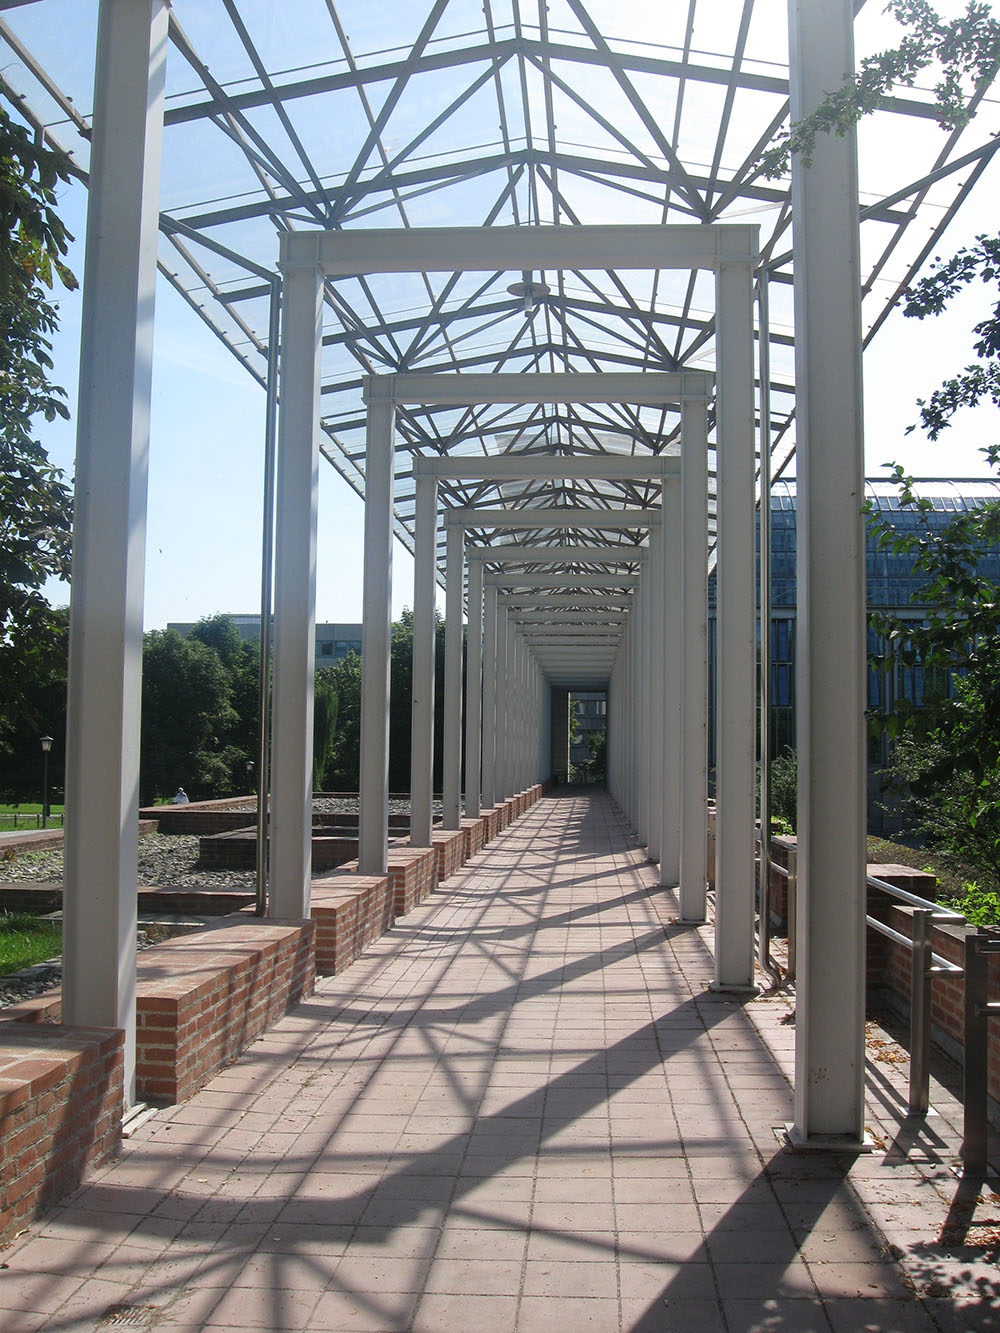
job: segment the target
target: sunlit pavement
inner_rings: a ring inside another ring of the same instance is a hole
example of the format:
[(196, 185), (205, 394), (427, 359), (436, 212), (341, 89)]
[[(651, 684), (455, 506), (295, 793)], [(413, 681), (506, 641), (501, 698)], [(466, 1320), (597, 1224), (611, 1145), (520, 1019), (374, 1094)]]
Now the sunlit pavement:
[(331, 1330), (685, 1330), (912, 1330), (1000, 1328), (1000, 1201), (955, 1177), (957, 1107), (935, 1083), (935, 1113), (922, 1127), (903, 1120), (906, 1065), (879, 1041), (870, 1068), (872, 1153), (853, 1157), (791, 1153), (779, 1133), (791, 1116), (792, 1000), (782, 995), (745, 1000), (709, 992), (711, 929), (675, 925), (673, 895), (659, 888), (606, 795), (585, 793), (545, 798), (339, 977), (320, 982), (317, 993), (184, 1105), (159, 1112), (134, 1132), (121, 1156), (0, 1255), (0, 1325), (5, 1331), (108, 1328)]

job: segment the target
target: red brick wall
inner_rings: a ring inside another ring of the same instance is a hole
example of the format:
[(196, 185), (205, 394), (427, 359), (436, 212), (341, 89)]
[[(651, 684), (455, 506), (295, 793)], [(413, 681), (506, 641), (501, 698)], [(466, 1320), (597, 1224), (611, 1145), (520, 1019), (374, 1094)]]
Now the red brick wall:
[(489, 815), (482, 814), (477, 819), (463, 819), (461, 823), (465, 841), (464, 854), (464, 859), (468, 860), (482, 849), (487, 840), (489, 825)]
[(313, 923), (286, 923), (270, 920), (221, 925), (196, 935), (176, 938), (141, 953), (137, 961), (137, 1095), (146, 1100), (171, 1103), (186, 1099), (295, 1003), (312, 993), (315, 973)]
[(432, 831), (432, 842), (436, 855), (436, 876), (438, 884), (447, 879), (461, 868), (465, 859), (465, 847), (466, 839), (462, 829), (449, 831)]
[(88, 1166), (100, 1164), (115, 1152), (120, 1138), (123, 1097), (123, 1032), (115, 1029), (70, 1028), (54, 1025), (7, 1023), (0, 1030), (0, 1242), (8, 1241), (47, 1206), (78, 1185)]
[(393, 892), (393, 912), (396, 917), (403, 915), (424, 900), (436, 886), (436, 854), (434, 849), (411, 848), (391, 846), (388, 855), (388, 872)]
[(171, 804), (160, 806), (146, 807), (140, 810), (140, 819), (156, 820), (161, 832), (172, 833), (200, 833), (205, 834), (252, 826), (256, 821), (257, 796), (245, 796), (218, 799), (175, 806)]
[(391, 928), (393, 921), (393, 895), (388, 876), (362, 876), (352, 873), (342, 873), (313, 883), (311, 889), (311, 914), (316, 927), (315, 952), (317, 973), (323, 975), (336, 974), (353, 962), (368, 945)]

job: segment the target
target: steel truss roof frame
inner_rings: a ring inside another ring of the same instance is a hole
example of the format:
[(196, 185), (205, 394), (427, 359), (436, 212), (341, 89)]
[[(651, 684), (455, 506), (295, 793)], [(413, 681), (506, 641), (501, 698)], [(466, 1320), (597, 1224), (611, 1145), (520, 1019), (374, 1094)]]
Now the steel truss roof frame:
[[(772, 280), (773, 325), (764, 329), (771, 350), (769, 451), (778, 474), (792, 454), (791, 317), (782, 293), (791, 280), (789, 181), (762, 179), (759, 152), (788, 118), (788, 85), (783, 0), (741, 0), (727, 26), (707, 0), (667, 8), (621, 7), (611, 23), (599, 23), (586, 0), (486, 0), (473, 19), (452, 0), (409, 5), (386, 26), (363, 0), (325, 0), (299, 12), (278, 41), (265, 6), (173, 0), (165, 147), (170, 176), (161, 211), (161, 272), (255, 378), (265, 381), (268, 350), (267, 292), (278, 238), (310, 228), (337, 229), (345, 238), (370, 225), (422, 228), (435, 220), (540, 232), (620, 216), (640, 217), (647, 225), (758, 220), (763, 227), (762, 264)], [(428, 274), (406, 288), (362, 275), (330, 280), (325, 291), (323, 453), (360, 496), (365, 492), (360, 380), (378, 371), (678, 369), (713, 362), (715, 317), (705, 309), (696, 277), (672, 287), (654, 273), (613, 273), (603, 263), (557, 275), (534, 269), (521, 296), (511, 293), (503, 264), (471, 283), (445, 259), (440, 279)], [(999, 145), (997, 104), (983, 87), (970, 100), (976, 117), (963, 129), (940, 133), (932, 93), (918, 88), (885, 100), (872, 121), (904, 149), (890, 169), (871, 164), (862, 176), (864, 334), (870, 342), (987, 170)], [(455, 451), (660, 452), (677, 434), (671, 414), (619, 406), (558, 411), (543, 403), (499, 414), (493, 407), (401, 409), (398, 430), (403, 454), (438, 455)], [(72, 55), (62, 24), (45, 21), (59, 0), (6, 1), (0, 37), (9, 54), (4, 67), (21, 115), (73, 155), (75, 173), (88, 179), (91, 86), (78, 58), (93, 28), (93, 15), (75, 7)], [(397, 487), (397, 535), (412, 546), (413, 493)], [(860, 0), (857, 21), (859, 55), (884, 42), (864, 35), (874, 7)], [(471, 502), (469, 487), (454, 486), (454, 503)]]

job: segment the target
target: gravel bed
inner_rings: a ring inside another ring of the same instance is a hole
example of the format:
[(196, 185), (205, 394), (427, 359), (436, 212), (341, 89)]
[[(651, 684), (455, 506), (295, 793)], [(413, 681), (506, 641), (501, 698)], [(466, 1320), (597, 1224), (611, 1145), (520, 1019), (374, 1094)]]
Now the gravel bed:
[[(161, 887), (229, 889), (236, 888), (253, 888), (257, 879), (253, 870), (209, 870), (198, 866), (199, 835), (170, 835), (154, 833), (138, 837), (139, 884)], [(59, 848), (48, 851), (26, 852), (4, 862), (0, 867), (0, 882), (34, 882), (61, 883), (63, 876), (63, 850)]]
[[(321, 797), (314, 799), (313, 805), (314, 813), (329, 814), (341, 814), (358, 815), (359, 801), (357, 797)], [(387, 811), (391, 814), (409, 814), (410, 810), (409, 798), (389, 798)], [(255, 820), (257, 807), (243, 804), (214, 807), (223, 811), (234, 811), (244, 813)], [(433, 804), (434, 813), (438, 815), (443, 814), (443, 803), (436, 800)]]

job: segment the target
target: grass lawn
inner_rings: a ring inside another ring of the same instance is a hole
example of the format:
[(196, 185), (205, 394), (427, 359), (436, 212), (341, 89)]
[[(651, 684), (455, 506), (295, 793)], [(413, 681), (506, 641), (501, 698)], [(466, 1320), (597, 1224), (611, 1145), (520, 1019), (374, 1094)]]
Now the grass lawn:
[(62, 945), (61, 922), (38, 917), (25, 913), (0, 913), (0, 976), (16, 972), (23, 968), (54, 957), (60, 954)]
[[(42, 804), (26, 802), (15, 805), (0, 805), (0, 832), (41, 827)], [(52, 803), (50, 807), (50, 818), (49, 827), (61, 827), (64, 805)]]

